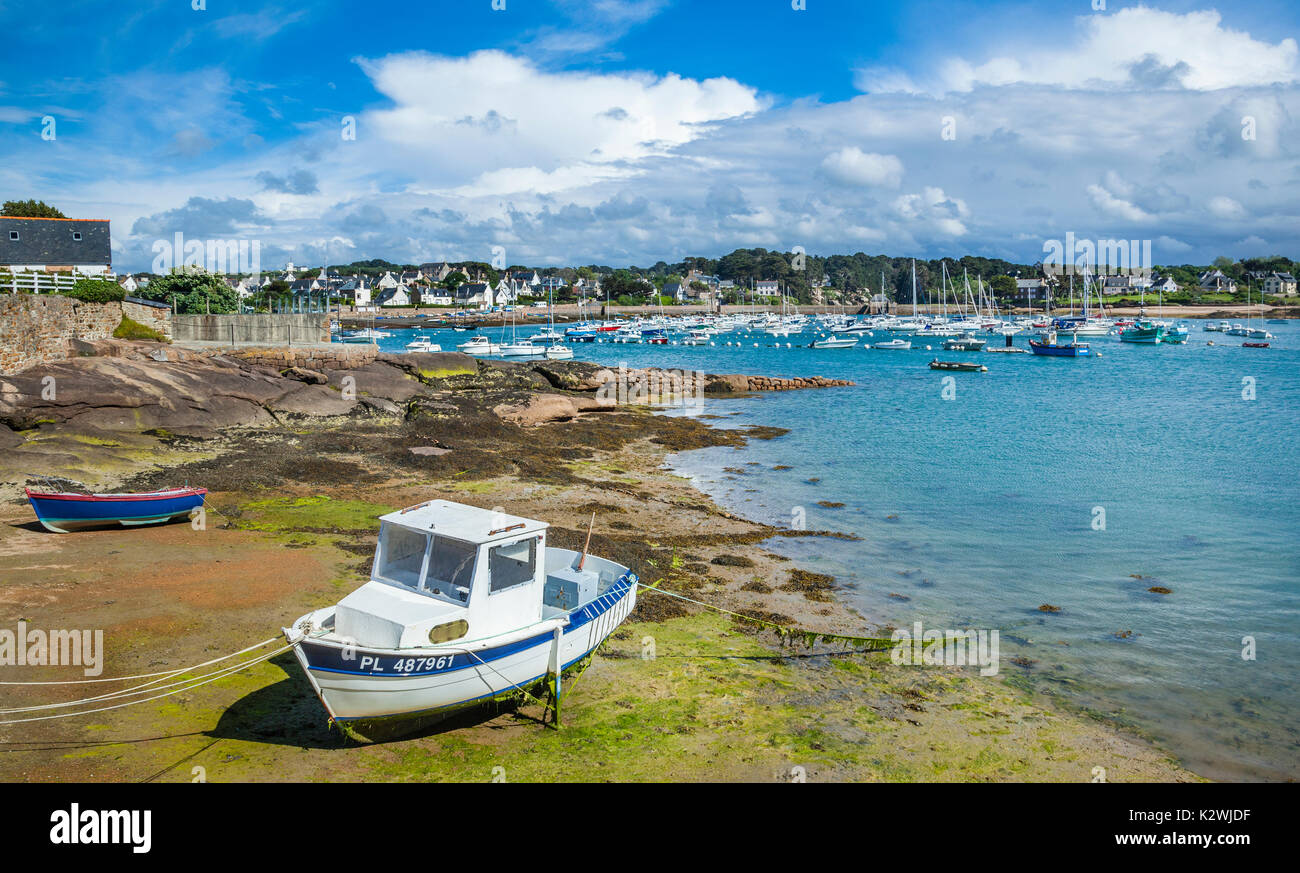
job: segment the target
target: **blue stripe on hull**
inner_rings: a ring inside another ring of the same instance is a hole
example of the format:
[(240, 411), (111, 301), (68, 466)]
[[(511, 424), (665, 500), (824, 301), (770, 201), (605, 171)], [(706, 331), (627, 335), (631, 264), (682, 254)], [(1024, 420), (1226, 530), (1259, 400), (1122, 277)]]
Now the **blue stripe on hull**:
[[(432, 714), (441, 711), (463, 708), (485, 700), (509, 694), (514, 690), (512, 689), (490, 693), (437, 707), (379, 716), (333, 717), (336, 722), (377, 722), (415, 717)], [(546, 677), (548, 673), (543, 673), (529, 679), (514, 683), (518, 687), (525, 689)], [(561, 671), (566, 670), (590, 655), (599, 643), (576, 658), (562, 665)]]
[[(532, 637), (476, 652), (474, 656), (464, 653), (441, 657), (451, 659), (441, 668), (425, 669), (403, 672), (395, 665), (407, 661), (437, 661), (438, 655), (419, 655), (415, 649), (402, 654), (356, 649), (352, 658), (344, 660), (341, 647), (303, 641), (299, 643), (310, 670), (324, 672), (379, 678), (410, 678), (451, 673), (477, 666), (482, 662), (491, 662), (550, 642), (554, 634), (548, 631)], [(632, 588), (632, 583), (621, 581), (610, 588), (605, 594), (570, 614), (570, 624), (562, 632), (567, 635), (581, 628), (620, 603)], [(363, 657), (376, 659), (374, 668), (362, 671), (346, 665), (354, 664)]]

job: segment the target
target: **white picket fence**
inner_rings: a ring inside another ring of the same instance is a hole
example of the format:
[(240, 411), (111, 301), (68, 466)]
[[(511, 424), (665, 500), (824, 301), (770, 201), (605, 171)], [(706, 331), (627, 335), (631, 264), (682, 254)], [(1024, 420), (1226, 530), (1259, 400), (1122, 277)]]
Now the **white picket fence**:
[(57, 294), (61, 291), (68, 290), (78, 281), (89, 278), (115, 281), (116, 277), (114, 273), (86, 274), (75, 271), (69, 272), (50, 273), (41, 271), (23, 271), (14, 273), (0, 272), (0, 288), (9, 293)]

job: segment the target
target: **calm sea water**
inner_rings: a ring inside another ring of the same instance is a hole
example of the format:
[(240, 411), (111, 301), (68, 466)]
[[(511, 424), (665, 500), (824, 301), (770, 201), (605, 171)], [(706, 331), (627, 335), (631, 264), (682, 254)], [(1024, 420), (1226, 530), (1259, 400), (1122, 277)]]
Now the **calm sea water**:
[[(802, 511), (808, 528), (852, 531), (861, 542), (781, 537), (767, 545), (813, 569), (834, 574), (863, 614), (905, 627), (920, 619), (927, 628), (999, 628), (1003, 673), (1025, 677), (1041, 690), (1102, 712), (1147, 733), (1202, 775), (1230, 779), (1283, 779), (1300, 777), (1300, 691), (1295, 683), (1300, 656), (1300, 432), (1300, 324), (1265, 325), (1275, 336), (1270, 349), (1242, 349), (1242, 338), (1204, 332), (1193, 320), (1187, 345), (1146, 347), (1093, 338), (1098, 360), (947, 352), (916, 342), (912, 351), (772, 347), (771, 336), (722, 335), (716, 347), (574, 345), (576, 357), (601, 363), (853, 379), (854, 388), (776, 393), (745, 400), (708, 400), (703, 412), (726, 416), (719, 426), (776, 425), (792, 429), (784, 438), (678, 455), (673, 466), (726, 506), (755, 519), (789, 527)], [(979, 360), (990, 372), (946, 374), (926, 367), (931, 358)], [(448, 351), (468, 334), (431, 332)], [(400, 349), (411, 335), (400, 332), (384, 346)], [(1242, 659), (1247, 636), (1254, 640), (1255, 659)], [(1011, 656), (1034, 661), (1028, 668), (1009, 664)], [(1170, 595), (1147, 593), (1152, 585), (1173, 589)], [(1059, 605), (1060, 613), (1040, 613), (1040, 604)], [(956, 395), (943, 396), (946, 375)]]

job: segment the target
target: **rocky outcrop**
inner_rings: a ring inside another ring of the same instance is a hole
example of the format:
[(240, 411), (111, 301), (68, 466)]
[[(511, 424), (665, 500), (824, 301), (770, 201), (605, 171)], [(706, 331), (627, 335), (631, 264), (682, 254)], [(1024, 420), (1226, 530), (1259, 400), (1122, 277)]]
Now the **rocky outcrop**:
[(535, 394), (518, 403), (498, 405), (492, 409), (493, 413), (503, 420), (523, 426), (532, 426), (546, 422), (570, 420), (577, 416), (579, 412), (578, 404), (572, 397), (558, 394)]
[(820, 377), (775, 378), (756, 376), (749, 376), (747, 380), (749, 391), (778, 391), (845, 386), (851, 386), (856, 384), (849, 380), (828, 379)]
[(296, 416), (384, 415), (412, 419), (424, 416), (457, 416), (469, 405), (521, 426), (571, 419), (583, 413), (627, 405), (657, 405), (681, 397), (826, 387), (853, 383), (816, 377), (783, 379), (650, 368), (613, 370), (585, 362), (559, 361), (523, 362), (479, 360), (455, 352), (391, 355), (346, 346), (285, 349), (244, 348), (235, 353), (113, 340), (78, 341), (72, 350), (78, 357), (39, 365), (0, 379), (0, 421), (10, 432), (63, 424), (85, 431), (210, 430), (234, 426), (264, 426)]

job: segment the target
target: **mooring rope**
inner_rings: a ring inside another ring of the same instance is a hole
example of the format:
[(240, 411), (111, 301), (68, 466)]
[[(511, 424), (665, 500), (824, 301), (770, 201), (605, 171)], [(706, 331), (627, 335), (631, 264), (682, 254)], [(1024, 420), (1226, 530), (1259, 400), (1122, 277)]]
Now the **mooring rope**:
[(193, 671), (238, 656), (276, 641), (280, 637), (278, 635), (255, 644), (239, 651), (188, 667), (173, 670), (142, 674), (132, 676), (56, 681), (30, 681), (26, 682), (10, 681), (0, 682), (4, 686), (30, 686), (84, 684), (107, 682), (125, 681), (155, 677), (167, 677)]
[(201, 681), (188, 684), (180, 688), (150, 697), (109, 706), (72, 713), (64, 713), (20, 719), (0, 720), (0, 725), (32, 722), (82, 716), (152, 701), (193, 689), (205, 685), (253, 665), (269, 659), (292, 648), (291, 644), (246, 662), (222, 670)]
[[(92, 697), (70, 701), (22, 707), (0, 709), (0, 715), (51, 709), (56, 709), (89, 704), (107, 700), (127, 698), (152, 691), (184, 685), (219, 673), (235, 671), (258, 662), (264, 658), (259, 656), (240, 664), (198, 676), (191, 676), (166, 684), (158, 684), (162, 678), (130, 688)], [(183, 672), (196, 672), (191, 669)]]

